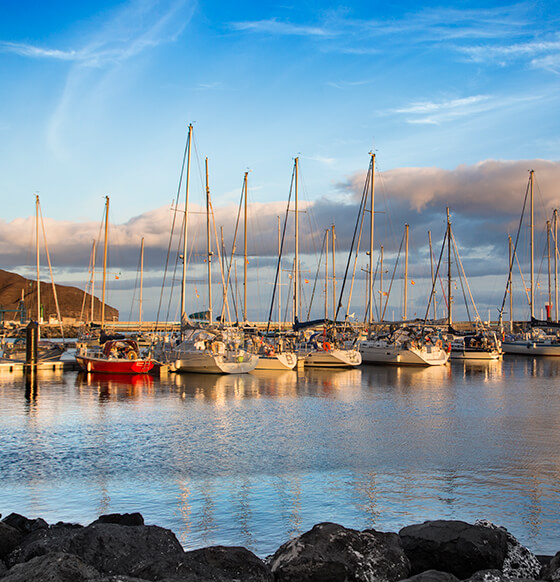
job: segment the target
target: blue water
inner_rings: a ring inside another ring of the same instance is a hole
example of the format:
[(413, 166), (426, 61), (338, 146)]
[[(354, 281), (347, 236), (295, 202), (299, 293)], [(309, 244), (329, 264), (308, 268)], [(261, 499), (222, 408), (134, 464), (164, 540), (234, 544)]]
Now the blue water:
[(552, 554), (560, 549), (560, 360), (507, 357), (503, 362), (478, 364), (458, 363), (442, 368), (421, 369), (363, 366), (357, 370), (255, 373), (239, 376), (171, 375), (167, 378), (86, 376), (76, 373), (40, 373), (35, 386), (18, 373), (0, 374), (0, 511), (4, 516), (13, 511), (53, 523), (59, 520), (87, 524), (103, 513), (140, 511), (147, 522), (172, 529), (187, 550), (212, 544), (243, 545), (264, 557), (285, 541), (322, 521), (334, 521), (353, 528), (398, 531), (402, 526), (430, 519), (487, 519), (504, 526), (534, 552)]

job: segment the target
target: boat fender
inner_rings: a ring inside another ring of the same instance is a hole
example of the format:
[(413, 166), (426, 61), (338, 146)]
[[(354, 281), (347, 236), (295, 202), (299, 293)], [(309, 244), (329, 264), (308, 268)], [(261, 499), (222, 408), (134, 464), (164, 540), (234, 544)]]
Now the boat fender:
[(134, 360), (138, 359), (138, 355), (137, 354), (134, 350), (130, 350), (127, 355), (127, 358), (130, 360)]
[(326, 351), (330, 351), (331, 349), (331, 344), (328, 342), (324, 342), (323, 345), (323, 350)]
[(447, 345), (447, 352), (450, 353), (452, 349), (452, 347), (450, 341)]

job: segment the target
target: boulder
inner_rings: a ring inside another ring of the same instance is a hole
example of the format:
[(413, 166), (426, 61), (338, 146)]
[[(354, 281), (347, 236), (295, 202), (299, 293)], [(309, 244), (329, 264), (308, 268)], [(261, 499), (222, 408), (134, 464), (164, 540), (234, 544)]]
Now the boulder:
[(24, 536), (19, 530), (3, 522), (0, 522), (0, 559), (4, 559), (22, 540)]
[(408, 526), (400, 530), (399, 534), (403, 548), (411, 563), (412, 574), (417, 574), (427, 570), (433, 569), (451, 573), (461, 579), (468, 578), (479, 570), (494, 569), (501, 570), (507, 553), (507, 536), (504, 531), (477, 525), (472, 525), (465, 522), (437, 520), (415, 525)]
[(144, 521), (143, 517), (140, 513), (137, 512), (133, 513), (117, 514), (119, 513), (103, 515), (89, 525), (100, 523), (111, 523), (126, 526), (133, 526), (144, 525)]
[(479, 571), (472, 575), (469, 579), (463, 582), (534, 582), (534, 579), (524, 578), (518, 578), (504, 573), (500, 570), (494, 569), (489, 569), (485, 570)]
[(408, 578), (401, 581), (402, 582), (459, 582), (458, 578), (452, 574), (435, 570), (427, 570)]
[(12, 566), (16, 563), (25, 562), (37, 556), (58, 552), (67, 552), (80, 557), (85, 563), (95, 567), (100, 573), (109, 575), (116, 574), (128, 575), (142, 563), (157, 561), (170, 556), (182, 556), (184, 552), (175, 535), (169, 530), (156, 526), (125, 526), (109, 523), (96, 523), (86, 527), (58, 526), (32, 532), (8, 557), (8, 565)]
[(494, 524), (486, 520), (477, 520), (474, 525), (481, 525), (488, 528), (501, 530), (507, 535), (507, 550), (502, 569), (504, 574), (513, 578), (519, 578), (536, 579), (540, 576), (541, 564), (537, 556), (525, 547), (505, 528)]
[(133, 576), (149, 580), (179, 580), (187, 582), (229, 582), (235, 580), (246, 582), (273, 582), (273, 577), (269, 567), (253, 553), (242, 547), (233, 547), (216, 546), (185, 552), (181, 557), (169, 558), (148, 564), (142, 565), (131, 572)]
[(12, 513), (4, 518), (2, 522), (13, 527), (22, 533), (26, 535), (38, 529), (44, 529), (48, 527), (47, 523), (43, 518), (29, 519), (17, 513)]
[(282, 545), (270, 559), (270, 565), (276, 581), (281, 582), (299, 582), (320, 580), (324, 582), (345, 581), (352, 582), (365, 581), (392, 582), (407, 577), (410, 572), (409, 562), (401, 548), (396, 534), (385, 534), (372, 530), (361, 532), (332, 523), (321, 523), (302, 535)]
[(555, 582), (560, 582), (560, 551), (555, 554), (555, 555), (542, 569), (541, 574), (541, 578), (548, 581)]
[(79, 557), (67, 553), (57, 552), (41, 556), (36, 557), (26, 562), (13, 566), (5, 575), (2, 579), (2, 582), (30, 582), (34, 581), (49, 582), (90, 582), (100, 577), (100, 573), (93, 567), (84, 563)]

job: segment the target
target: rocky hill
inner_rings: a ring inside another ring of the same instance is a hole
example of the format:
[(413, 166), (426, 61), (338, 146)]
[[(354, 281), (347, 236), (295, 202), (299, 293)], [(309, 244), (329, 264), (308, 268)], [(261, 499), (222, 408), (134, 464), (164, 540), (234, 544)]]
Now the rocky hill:
[[(17, 274), (0, 269), (0, 310), (13, 310), (4, 313), (4, 321), (19, 321), (19, 313), (20, 300), (23, 299), (28, 318), (37, 319), (37, 284), (35, 280), (27, 279)], [(91, 296), (79, 288), (56, 284), (56, 292), (61, 315), (63, 320), (78, 320), (82, 317), (90, 318), (91, 302)], [(50, 317), (57, 318), (57, 312), (51, 283), (40, 282), (40, 292), (43, 320), (48, 322)], [(105, 321), (118, 320), (119, 314), (118, 310), (106, 304), (105, 309)], [(99, 320), (101, 316), (101, 301), (94, 296), (94, 319)], [(82, 316), (83, 305), (86, 309)]]

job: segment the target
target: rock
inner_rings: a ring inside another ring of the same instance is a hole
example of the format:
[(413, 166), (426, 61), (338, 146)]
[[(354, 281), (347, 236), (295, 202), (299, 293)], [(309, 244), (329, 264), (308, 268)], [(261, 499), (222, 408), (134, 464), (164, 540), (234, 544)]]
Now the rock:
[(4, 576), (5, 572), (6, 574), (7, 568), (5, 564), (4, 564), (3, 560), (0, 559), (0, 577)]
[(555, 554), (548, 564), (543, 567), (541, 573), (541, 578), (548, 581), (556, 582), (560, 582), (560, 551)]
[(2, 522), (13, 527), (22, 533), (26, 535), (38, 529), (44, 529), (48, 527), (48, 525), (46, 521), (40, 518), (34, 519), (29, 519), (17, 513), (12, 513), (2, 520)]
[(452, 574), (435, 570), (427, 570), (423, 572), (401, 581), (402, 582), (459, 582), (458, 578)]
[(145, 562), (154, 562), (170, 556), (179, 556), (185, 553), (172, 531), (156, 526), (124, 526), (108, 523), (97, 523), (86, 527), (58, 526), (32, 532), (8, 557), (8, 565), (12, 566), (16, 563), (25, 562), (37, 556), (58, 552), (65, 552), (77, 555), (87, 564), (95, 567), (102, 574), (109, 575), (116, 574), (129, 575), (132, 570)]
[(3, 522), (0, 522), (0, 559), (3, 559), (20, 543), (24, 536), (19, 530)]
[(151, 580), (179, 580), (187, 582), (229, 582), (235, 580), (246, 582), (273, 582), (273, 577), (269, 567), (253, 553), (242, 547), (233, 547), (215, 546), (187, 552), (182, 556), (159, 561), (144, 565), (131, 572), (132, 575)]
[(494, 569), (501, 569), (507, 552), (507, 535), (502, 530), (473, 525), (460, 521), (451, 521), (437, 520), (409, 526), (401, 529), (399, 533), (402, 545), (410, 561), (413, 575), (432, 569), (451, 573), (461, 579), (468, 578), (479, 570)]
[(299, 582), (319, 580), (323, 582), (345, 581), (352, 582), (365, 581), (392, 582), (407, 577), (410, 572), (409, 562), (398, 542), (396, 534), (382, 534), (373, 530), (361, 532), (332, 523), (321, 523), (302, 535), (282, 545), (270, 559), (270, 565), (276, 581), (281, 582)]
[(485, 570), (479, 571), (472, 575), (469, 579), (463, 582), (534, 582), (534, 579), (524, 578), (519, 578), (506, 574), (500, 570), (496, 569), (489, 569)]
[(94, 567), (86, 564), (78, 557), (74, 555), (61, 552), (57, 552), (33, 558), (25, 563), (17, 564), (10, 569), (2, 579), (2, 582), (30, 582), (34, 581), (49, 582), (81, 582), (90, 581), (99, 578), (100, 574)]
[(114, 575), (110, 576), (106, 576), (101, 578), (96, 578), (90, 582), (148, 582), (144, 579), (143, 579), (122, 575)]
[(536, 555), (519, 543), (517, 539), (505, 528), (494, 524), (486, 520), (477, 520), (474, 525), (481, 525), (493, 529), (497, 529), (505, 532), (507, 539), (507, 551), (502, 568), (504, 574), (513, 578), (521, 578), (536, 579), (539, 577), (542, 565)]
[(111, 523), (126, 526), (133, 526), (144, 525), (144, 520), (142, 514), (135, 512), (137, 513), (113, 514), (109, 514), (100, 516), (99, 518), (90, 524), (91, 525), (99, 523)]

